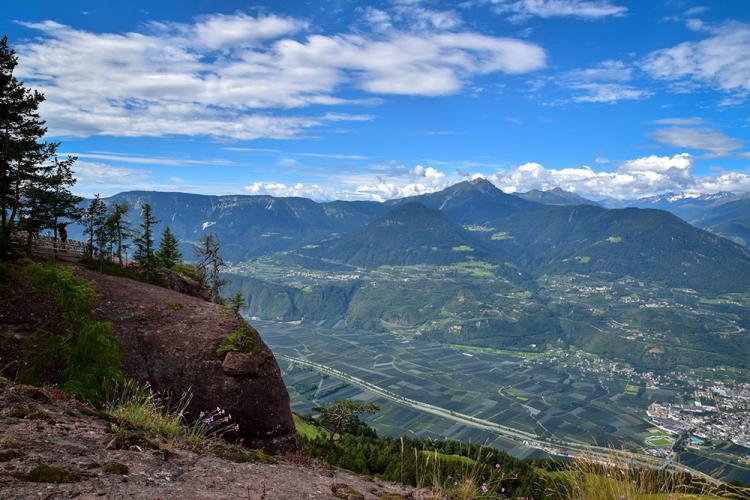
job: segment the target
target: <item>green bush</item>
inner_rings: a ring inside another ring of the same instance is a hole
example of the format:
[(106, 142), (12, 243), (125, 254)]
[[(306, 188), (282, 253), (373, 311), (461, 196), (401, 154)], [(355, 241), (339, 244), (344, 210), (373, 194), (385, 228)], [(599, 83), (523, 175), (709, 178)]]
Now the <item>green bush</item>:
[(260, 350), (256, 344), (254, 335), (248, 326), (243, 324), (240, 328), (233, 330), (229, 336), (223, 340), (221, 342), (215, 352), (218, 357), (225, 353), (230, 352), (238, 352), (254, 354), (259, 354)]
[(96, 404), (103, 403), (103, 386), (107, 383), (113, 381), (118, 382), (123, 380), (124, 376), (121, 371), (122, 349), (120, 342), (113, 334), (111, 324), (94, 321), (90, 321), (83, 324), (73, 336), (67, 359), (67, 366), (63, 373), (64, 381), (62, 388), (79, 399)]
[(63, 335), (40, 331), (30, 337), (27, 344), (33, 353), (19, 376), (20, 380), (30, 383), (41, 383), (40, 377), (46, 371), (62, 371), (62, 388), (79, 399), (95, 404), (103, 403), (104, 387), (108, 382), (119, 382), (125, 378), (121, 370), (122, 350), (120, 342), (113, 334), (111, 324), (93, 320), (93, 309), (98, 296), (91, 284), (79, 278), (70, 271), (51, 264), (44, 264), (27, 260), (24, 265), (23, 274), (35, 288), (49, 295), (58, 306), (66, 322), (67, 330)]
[(96, 301), (97, 295), (93, 287), (87, 282), (77, 277), (70, 271), (54, 265), (47, 265), (36, 262), (28, 261), (24, 268), (24, 275), (34, 287), (48, 294), (60, 308), (63, 315), (68, 324), (72, 326), (87, 320), (91, 317), (93, 308)]

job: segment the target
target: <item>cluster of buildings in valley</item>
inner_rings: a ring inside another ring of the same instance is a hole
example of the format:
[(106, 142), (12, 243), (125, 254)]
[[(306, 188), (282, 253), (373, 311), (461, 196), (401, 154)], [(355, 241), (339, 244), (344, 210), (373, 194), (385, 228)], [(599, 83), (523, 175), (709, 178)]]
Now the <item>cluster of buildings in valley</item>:
[[(679, 388), (684, 404), (654, 402), (648, 407), (647, 414), (655, 426), (673, 435), (690, 434), (686, 444), (690, 446), (702, 446), (708, 441), (723, 441), (750, 448), (750, 383), (734, 383), (702, 380), (698, 377), (682, 373), (658, 374), (648, 371), (639, 371), (631, 367), (580, 351), (567, 351), (560, 349), (550, 356), (541, 359), (527, 360), (528, 363), (550, 363), (562, 368), (574, 369), (580, 373), (596, 376), (602, 385), (608, 385), (611, 380), (628, 380), (628, 387), (644, 387), (648, 389), (669, 388)], [(651, 454), (668, 453), (665, 449), (657, 449)]]
[(693, 392), (695, 399), (689, 404), (666, 404), (655, 402), (648, 407), (647, 414), (655, 425), (667, 432), (674, 434), (690, 433), (688, 445), (703, 445), (705, 440), (733, 442), (734, 444), (750, 448), (750, 384), (738, 384), (730, 389), (720, 383), (708, 386), (703, 386)]

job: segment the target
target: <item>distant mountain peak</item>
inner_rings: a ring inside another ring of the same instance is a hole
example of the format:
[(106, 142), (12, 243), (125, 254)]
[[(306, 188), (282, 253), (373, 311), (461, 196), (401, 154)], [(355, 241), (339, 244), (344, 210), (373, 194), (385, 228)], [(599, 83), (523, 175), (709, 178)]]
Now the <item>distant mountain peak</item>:
[(591, 200), (585, 198), (573, 192), (567, 191), (558, 186), (548, 190), (533, 190), (523, 193), (516, 193), (516, 196), (526, 200), (541, 203), (547, 205), (591, 205), (598, 206), (599, 204)]

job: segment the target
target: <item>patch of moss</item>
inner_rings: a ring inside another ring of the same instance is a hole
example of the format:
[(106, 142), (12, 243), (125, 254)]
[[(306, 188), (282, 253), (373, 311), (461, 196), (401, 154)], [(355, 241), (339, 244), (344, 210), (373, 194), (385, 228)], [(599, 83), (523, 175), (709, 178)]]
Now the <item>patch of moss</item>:
[(364, 499), (364, 495), (352, 487), (344, 483), (335, 483), (331, 485), (331, 491), (334, 497), (339, 498), (353, 500), (357, 500)]
[(181, 310), (183, 307), (184, 306), (180, 303), (176, 302), (170, 302), (168, 305), (172, 310), (177, 311)]
[(81, 481), (83, 478), (81, 474), (65, 469), (51, 466), (41, 463), (27, 473), (18, 475), (16, 476), (22, 479), (32, 482), (47, 483), (71, 483)]
[(21, 453), (16, 450), (12, 449), (8, 450), (0, 451), (0, 463), (2, 462), (6, 462), (12, 460), (21, 456)]
[(14, 408), (10, 411), (8, 415), (12, 417), (23, 419), (29, 419), (50, 420), (49, 416), (41, 410), (35, 407), (31, 406), (25, 406), (23, 407), (18, 407)]
[(237, 463), (259, 462), (273, 464), (278, 463), (277, 459), (259, 450), (244, 449), (237, 447), (229, 447), (221, 446), (214, 449), (214, 453), (217, 457)]
[(159, 449), (159, 445), (155, 442), (141, 435), (132, 432), (124, 431), (120, 431), (107, 443), (106, 448), (113, 450), (129, 450), (133, 448), (140, 448)]
[(229, 336), (223, 340), (221, 342), (215, 352), (217, 357), (229, 352), (238, 352), (254, 354), (259, 354), (260, 350), (256, 343), (254, 335), (248, 326), (243, 324), (240, 328), (233, 330)]
[(8, 449), (14, 448), (18, 447), (17, 443), (13, 437), (9, 435), (1, 437), (0, 440), (0, 447)]
[(126, 465), (116, 462), (111, 462), (103, 464), (101, 468), (103, 472), (107, 474), (120, 475), (125, 475), (129, 473), (129, 469)]

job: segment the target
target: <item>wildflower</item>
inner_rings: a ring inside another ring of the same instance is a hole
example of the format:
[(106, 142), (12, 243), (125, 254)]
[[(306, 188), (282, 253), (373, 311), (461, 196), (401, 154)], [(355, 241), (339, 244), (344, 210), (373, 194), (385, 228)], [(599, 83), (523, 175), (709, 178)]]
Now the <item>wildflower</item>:
[(239, 430), (239, 425), (237, 424), (234, 425), (234, 430), (237, 431)]
[(205, 414), (205, 412), (201, 411), (199, 415), (199, 418), (203, 418)]
[(500, 468), (500, 464), (498, 463), (496, 463), (495, 466), (496, 469), (499, 469)]
[(489, 490), (489, 488), (486, 483), (483, 483), (481, 487), (482, 492), (486, 494)]

